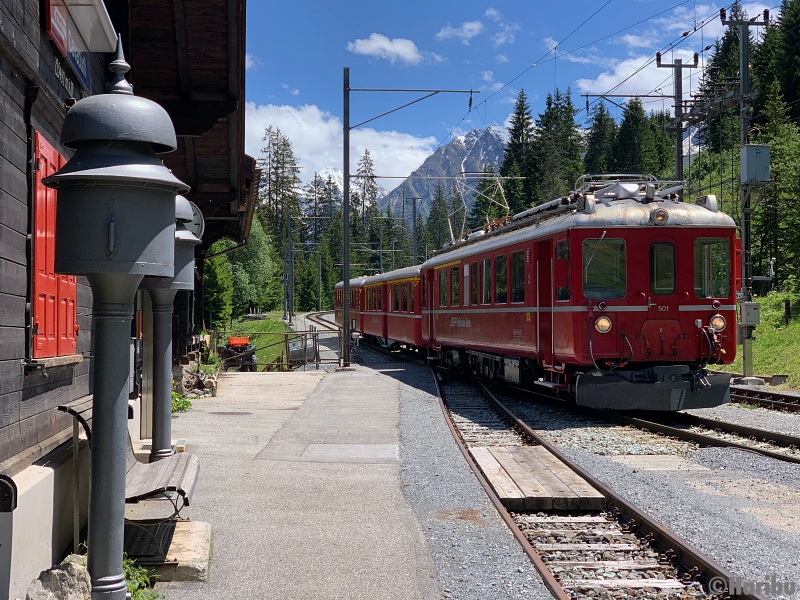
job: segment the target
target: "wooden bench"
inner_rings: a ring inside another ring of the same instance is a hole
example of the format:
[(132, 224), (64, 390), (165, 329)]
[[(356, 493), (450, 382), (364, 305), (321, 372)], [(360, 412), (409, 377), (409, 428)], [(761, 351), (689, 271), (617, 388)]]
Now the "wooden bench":
[[(136, 459), (130, 437), (127, 435), (127, 468), (125, 494), (125, 503), (134, 504), (144, 500), (156, 498), (165, 498), (171, 501), (175, 510), (173, 516), (179, 516), (181, 510), (189, 504), (195, 488), (199, 472), (199, 462), (197, 457), (188, 453), (179, 453), (153, 463), (142, 463)], [(88, 396), (58, 407), (58, 410), (69, 413), (83, 427), (91, 449), (93, 397)], [(73, 442), (77, 448), (77, 438)]]

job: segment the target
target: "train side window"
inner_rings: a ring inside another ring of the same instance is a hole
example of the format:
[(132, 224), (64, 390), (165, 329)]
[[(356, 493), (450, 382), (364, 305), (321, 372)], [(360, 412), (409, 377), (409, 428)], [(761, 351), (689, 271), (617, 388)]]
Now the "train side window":
[(416, 287), (416, 283), (417, 282), (413, 281), (409, 283), (410, 308), (410, 312), (414, 314), (415, 308), (415, 299), (414, 299)]
[(408, 312), (408, 283), (406, 282), (401, 283), (402, 303), (402, 312)]
[(452, 295), (451, 302), (451, 306), (458, 306), (460, 303), (459, 295), (460, 290), (459, 279), (459, 267), (457, 266), (452, 268), (451, 273), (451, 291)]
[(723, 238), (700, 238), (695, 240), (694, 247), (694, 281), (695, 293), (698, 298), (727, 298), (730, 294), (730, 241)]
[(495, 303), (507, 303), (507, 255), (498, 255), (495, 260)]
[(427, 307), (427, 279), (426, 274), (423, 274), (421, 282), (421, 307)]
[(492, 281), (491, 276), (491, 258), (483, 259), (481, 267), (482, 271), (482, 293), (481, 304), (491, 304), (492, 299), (491, 292), (491, 285)]
[(625, 241), (621, 239), (593, 238), (584, 240), (582, 247), (583, 281), (583, 294), (588, 299), (622, 299), (626, 294), (626, 248)]
[(556, 301), (567, 301), (570, 299), (569, 282), (569, 246), (567, 238), (556, 242), (556, 256), (554, 274), (554, 284), (556, 288)]
[(511, 254), (511, 302), (524, 302), (525, 298), (525, 251), (519, 251)]
[(675, 289), (675, 249), (673, 243), (663, 242), (656, 242), (650, 245), (650, 271), (651, 293), (658, 295), (666, 295), (674, 293)]
[(440, 297), (440, 306), (443, 307), (447, 306), (447, 269), (441, 269), (438, 273), (439, 277)]
[(477, 262), (471, 262), (471, 305), (478, 305), (478, 267)]
[(394, 287), (394, 312), (399, 312), (400, 302), (400, 297), (399, 284), (395, 282)]
[(383, 293), (382, 295), (383, 286), (381, 286), (378, 290), (378, 310), (382, 312), (382, 301)]

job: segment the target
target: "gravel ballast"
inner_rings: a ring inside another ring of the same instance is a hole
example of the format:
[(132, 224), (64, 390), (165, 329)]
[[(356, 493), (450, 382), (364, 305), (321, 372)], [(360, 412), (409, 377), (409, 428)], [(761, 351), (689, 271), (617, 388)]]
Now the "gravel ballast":
[(358, 361), (402, 382), (400, 401), (400, 435), (401, 475), (405, 495), (418, 518), (427, 539), (445, 598), (464, 600), (478, 600), (508, 598), (552, 599), (530, 561), (498, 514), (461, 454), (444, 420), (430, 370), (423, 366), (392, 359), (362, 346), (357, 352)]

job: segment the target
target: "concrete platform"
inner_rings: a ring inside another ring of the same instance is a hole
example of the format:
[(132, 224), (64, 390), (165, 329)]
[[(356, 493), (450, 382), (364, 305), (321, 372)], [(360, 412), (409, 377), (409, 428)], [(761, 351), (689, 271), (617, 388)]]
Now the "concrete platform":
[(153, 573), (158, 577), (158, 581), (165, 582), (179, 581), (184, 582), (192, 581), (201, 582), (207, 582), (209, 573), (209, 563), (211, 552), (212, 530), (210, 523), (196, 521), (179, 521), (176, 525), (169, 551), (167, 553), (167, 564), (156, 566)]
[[(159, 582), (155, 589), (171, 600), (291, 598), (378, 598), (393, 599), (510, 597), (515, 598), (545, 598), (549, 596), (521, 550), (495, 513), (447, 432), (436, 398), (403, 383), (401, 374), (362, 367), (350, 372), (228, 373), (220, 377), (218, 396), (195, 399), (192, 410), (173, 421), (173, 436), (187, 439), (201, 462), (199, 484), (185, 516), (212, 524), (213, 548), (208, 583)], [(403, 435), (430, 439), (429, 424), (437, 426), (437, 440), (414, 446), (418, 454), (432, 448), (436, 456), (407, 462)], [(412, 402), (425, 427), (402, 430), (402, 402)], [(468, 485), (470, 494), (452, 495), (455, 483), (460, 491)], [(470, 570), (486, 571), (474, 582)], [(452, 588), (475, 591), (452, 596)]]

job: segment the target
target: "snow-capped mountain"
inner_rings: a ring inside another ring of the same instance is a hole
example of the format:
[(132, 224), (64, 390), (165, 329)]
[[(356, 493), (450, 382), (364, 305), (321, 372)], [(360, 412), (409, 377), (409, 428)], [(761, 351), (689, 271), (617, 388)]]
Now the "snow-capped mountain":
[[(502, 160), (506, 137), (506, 129), (500, 126), (492, 126), (486, 129), (476, 129), (462, 136), (458, 136), (446, 145), (439, 148), (408, 178), (378, 203), (383, 212), (390, 203), (395, 216), (403, 212), (403, 198), (419, 197), (418, 209), (423, 218), (427, 217), (437, 185), (441, 183), (447, 193), (453, 187), (455, 179), (465, 172), (469, 173), (481, 172), (487, 164), (499, 165)], [(411, 205), (408, 201), (405, 214), (410, 217)], [(468, 206), (472, 198), (465, 198)]]

